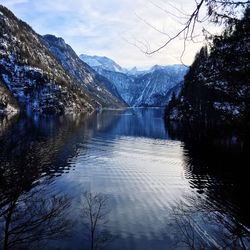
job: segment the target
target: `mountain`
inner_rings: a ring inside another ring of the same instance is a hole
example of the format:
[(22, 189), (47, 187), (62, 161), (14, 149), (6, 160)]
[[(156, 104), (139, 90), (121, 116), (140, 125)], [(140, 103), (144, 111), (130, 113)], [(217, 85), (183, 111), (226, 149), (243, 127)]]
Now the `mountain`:
[(118, 108), (126, 105), (120, 96), (118, 92), (107, 79), (99, 75), (89, 66), (81, 60), (70, 46), (61, 38), (56, 37), (52, 35), (43, 35), (44, 42), (49, 50), (52, 54), (60, 63), (68, 74), (77, 81), (84, 90), (90, 96), (95, 100), (97, 106), (104, 108)]
[(128, 75), (124, 73), (111, 71), (99, 68), (100, 69), (96, 69), (98, 73), (109, 80), (115, 87), (124, 101), (130, 106), (133, 106), (133, 101), (134, 97), (138, 91), (141, 91), (138, 88), (142, 87), (135, 84), (135, 77), (133, 76)]
[(250, 44), (250, 7), (246, 11), (243, 19), (229, 26), (221, 36), (215, 36), (209, 44), (203, 47), (197, 55), (186, 76), (185, 77), (184, 84), (179, 97), (173, 97), (166, 109), (166, 118), (170, 120), (202, 122), (206, 123), (213, 122), (221, 124), (243, 124), (247, 127), (250, 123), (250, 62), (249, 58)]
[(138, 70), (137, 67), (133, 67), (133, 68), (129, 70), (128, 69), (126, 73), (129, 75), (137, 75), (141, 73), (142, 72)]
[(91, 56), (84, 54), (79, 55), (80, 59), (89, 65), (94, 69), (98, 71), (98, 69), (102, 69), (115, 72), (124, 72), (124, 69), (119, 65), (111, 59), (106, 57), (95, 56)]
[(122, 98), (115, 85), (105, 77), (99, 74), (95, 71), (93, 72), (95, 72), (95, 76), (98, 81), (99, 81), (101, 85), (105, 87), (109, 92), (121, 102), (124, 107), (124, 104), (127, 108), (128, 105), (123, 98)]
[[(81, 60), (88, 64), (92, 67), (101, 75), (108, 79), (117, 89), (119, 93), (123, 99), (129, 106), (140, 107), (156, 107), (162, 107), (166, 105), (173, 91), (177, 93), (179, 90), (183, 81), (184, 76), (187, 72), (187, 68), (182, 65), (178, 65), (162, 66), (156, 65), (149, 70), (139, 71), (136, 67), (130, 70), (124, 69), (113, 61), (114, 60), (109, 59), (114, 65), (118, 65), (114, 71), (110, 66), (108, 70), (106, 66), (103, 67), (102, 64), (97, 65), (96, 61), (95, 63), (96, 56), (93, 57), (84, 55), (86, 56), (80, 56)], [(117, 70), (118, 68), (123, 70)]]
[(170, 65), (172, 66), (153, 67), (149, 72), (142, 75), (137, 76), (135, 81), (139, 86), (139, 84), (143, 86), (143, 90), (134, 98), (134, 106), (138, 106), (142, 107), (149, 106), (165, 107), (169, 100), (168, 96), (172, 94), (172, 92), (178, 92), (183, 82), (184, 75), (186, 74), (187, 68), (181, 65)]
[[(108, 107), (120, 107), (125, 106), (109, 93), (105, 92), (104, 88), (95, 77), (95, 75), (90, 73), (87, 66), (82, 64), (79, 74), (73, 69), (69, 68), (75, 64), (82, 63), (79, 61), (74, 61), (74, 53), (60, 40), (59, 52), (70, 62), (63, 61), (58, 57), (56, 58), (48, 48), (48, 44), (45, 39), (33, 31), (31, 27), (22, 21), (15, 17), (13, 13), (3, 6), (0, 5), (0, 79), (4, 85), (12, 94), (16, 99), (21, 109), (23, 110), (42, 113), (64, 113), (91, 112), (97, 108)], [(106, 98), (102, 92), (107, 93)], [(65, 50), (63, 54), (63, 45)]]

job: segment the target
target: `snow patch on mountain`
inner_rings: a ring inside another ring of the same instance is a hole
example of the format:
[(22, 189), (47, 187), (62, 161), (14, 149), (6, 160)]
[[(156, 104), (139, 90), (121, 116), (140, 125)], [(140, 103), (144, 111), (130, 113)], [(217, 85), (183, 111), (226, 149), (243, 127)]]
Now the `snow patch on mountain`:
[(3, 116), (13, 116), (19, 113), (19, 108), (15, 99), (5, 85), (0, 82), (0, 117)]

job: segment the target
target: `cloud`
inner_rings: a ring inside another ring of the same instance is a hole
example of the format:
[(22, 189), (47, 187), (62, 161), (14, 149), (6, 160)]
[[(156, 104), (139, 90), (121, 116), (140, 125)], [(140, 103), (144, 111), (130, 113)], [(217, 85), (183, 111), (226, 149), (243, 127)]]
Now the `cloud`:
[(1, 4), (8, 6), (6, 5), (10, 6), (13, 6), (21, 3), (25, 3), (29, 1), (30, 0), (2, 0), (2, 3)]
[[(129, 67), (136, 66), (146, 67), (155, 64), (169, 64), (178, 63), (183, 46), (183, 41), (177, 40), (159, 53), (149, 57), (142, 53), (139, 49), (127, 42), (139, 41), (149, 44), (151, 48), (156, 48), (164, 43), (168, 37), (162, 33), (173, 34), (181, 27), (179, 22), (184, 20), (174, 17), (182, 14), (176, 8), (186, 12), (193, 9), (193, 1), (183, 0), (170, 1), (156, 0), (100, 0), (96, 1), (92, 0), (76, 0), (72, 1), (58, 0), (2, 0), (2, 4), (10, 8), (17, 16), (30, 24), (38, 33), (43, 34), (50, 33), (64, 38), (78, 54), (84, 53), (87, 54), (105, 55), (114, 59), (123, 66)], [(202, 44), (193, 44), (189, 43), (187, 52), (184, 57), (185, 63), (191, 63), (195, 54)], [(169, 15), (170, 12), (175, 15)]]

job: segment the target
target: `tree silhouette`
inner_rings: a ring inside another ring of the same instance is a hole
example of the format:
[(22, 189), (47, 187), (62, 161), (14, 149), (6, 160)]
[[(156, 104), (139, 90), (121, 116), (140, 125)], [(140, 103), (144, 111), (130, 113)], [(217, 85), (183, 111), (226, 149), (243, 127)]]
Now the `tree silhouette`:
[[(189, 198), (190, 204), (188, 205), (181, 202), (173, 208), (172, 219), (174, 222), (176, 233), (179, 236), (176, 244), (187, 249), (197, 250), (216, 249), (231, 249), (244, 250), (248, 249), (250, 242), (250, 233), (247, 227), (243, 225), (235, 218), (232, 215), (228, 214), (224, 211), (210, 205), (204, 200), (200, 200), (198, 201), (193, 198)], [(212, 230), (213, 234), (208, 230)]]
[(102, 194), (98, 193), (85, 192), (82, 197), (82, 203), (81, 207), (83, 222), (88, 232), (87, 239), (90, 240), (90, 250), (99, 250), (103, 248), (112, 240), (112, 236), (105, 228), (108, 222), (108, 216), (110, 212), (110, 209), (108, 205), (108, 197)]
[(26, 248), (28, 246), (37, 245), (45, 240), (58, 239), (69, 236), (72, 226), (72, 222), (67, 217), (71, 203), (71, 199), (65, 196), (49, 194), (48, 196), (47, 183), (43, 186), (35, 187), (34, 189), (27, 192), (23, 191), (12, 193), (12, 197), (8, 198), (8, 203), (0, 208), (0, 229), (2, 237), (0, 241), (3, 250), (19, 248)]

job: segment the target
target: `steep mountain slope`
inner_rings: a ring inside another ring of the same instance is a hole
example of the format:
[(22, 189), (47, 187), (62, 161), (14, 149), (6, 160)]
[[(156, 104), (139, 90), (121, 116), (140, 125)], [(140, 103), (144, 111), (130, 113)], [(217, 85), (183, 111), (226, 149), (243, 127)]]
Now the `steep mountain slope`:
[[(104, 86), (108, 84), (108, 80), (103, 77), (97, 75), (96, 72), (81, 60), (79, 58), (71, 47), (67, 44), (65, 42), (62, 38), (58, 38), (52, 35), (44, 35), (43, 39), (49, 50), (53, 55), (60, 63), (68, 74), (73, 78), (79, 82), (81, 87), (85, 90), (85, 92), (95, 100), (96, 106), (110, 108), (118, 108), (126, 105), (123, 100), (118, 100), (119, 95), (116, 92), (116, 96), (112, 95)], [(112, 92), (115, 92), (115, 90), (111, 89)]]
[(99, 74), (95, 71), (92, 68), (92, 70), (94, 73), (96, 78), (100, 83), (102, 85), (115, 97), (121, 102), (122, 102), (123, 105), (128, 106), (128, 105), (123, 98), (122, 98), (115, 85), (105, 77)]
[[(85, 70), (82, 64), (80, 72), (77, 76), (77, 72), (69, 67), (75, 66), (73, 61), (63, 64), (65, 62), (56, 59), (48, 49), (44, 39), (33, 31), (31, 27), (15, 17), (13, 13), (6, 8), (0, 5), (0, 79), (2, 82), (16, 98), (21, 108), (30, 111), (44, 113), (52, 113), (85, 112), (92, 111), (97, 108), (108, 107), (120, 107), (121, 103), (103, 88), (99, 86), (98, 81), (95, 76), (88, 72), (87, 65)], [(71, 55), (72, 50), (68, 55), (65, 51), (65, 58), (69, 59)], [(104, 97), (104, 91), (108, 95)]]
[(0, 117), (3, 116), (7, 116), (16, 114), (19, 112), (19, 108), (17, 103), (15, 99), (6, 87), (5, 84), (4, 86), (0, 80)]
[(250, 120), (250, 62), (249, 58), (250, 48), (250, 9), (247, 9), (244, 18), (233, 26), (227, 28), (223, 34), (214, 38), (209, 48), (206, 46), (201, 49), (185, 78), (184, 86), (178, 99), (173, 98), (166, 110), (166, 115), (167, 119), (184, 120), (204, 122), (216, 122), (226, 124), (244, 123), (246, 125)]
[(1, 57), (0, 62), (0, 76), (2, 81), (14, 95), (23, 108), (41, 112), (51, 112), (56, 113), (89, 110), (93, 110), (94, 106), (90, 101), (90, 99), (79, 87), (75, 85), (73, 80), (67, 74), (60, 65), (49, 52), (46, 47), (41, 41), (40, 37), (25, 23), (17, 19), (7, 8), (0, 6), (0, 53)]
[[(174, 87), (179, 88), (174, 91), (178, 92), (180, 88), (180, 85), (183, 81), (184, 76), (187, 72), (187, 68), (181, 65), (162, 66), (156, 65), (149, 70), (145, 71), (139, 71), (135, 68), (131, 70), (122, 69), (119, 65), (115, 67), (123, 70), (107, 70), (107, 67), (100, 64), (97, 65), (95, 59), (99, 57), (93, 57), (84, 55), (86, 56), (80, 56), (81, 59), (87, 63), (97, 71), (101, 75), (105, 77), (110, 80), (117, 89), (122, 98), (131, 106), (139, 107), (143, 107), (154, 106), (161, 107), (165, 106), (169, 99), (173, 91)], [(114, 61), (110, 59), (116, 65), (117, 65)], [(111, 67), (108, 68), (112, 69)]]
[(115, 87), (123, 99), (129, 106), (133, 106), (133, 100), (137, 93), (143, 89), (140, 89), (141, 86), (137, 86), (135, 83), (135, 78), (134, 76), (130, 76), (124, 73), (111, 71), (99, 68), (97, 69), (96, 67), (96, 71), (101, 75), (109, 80)]

